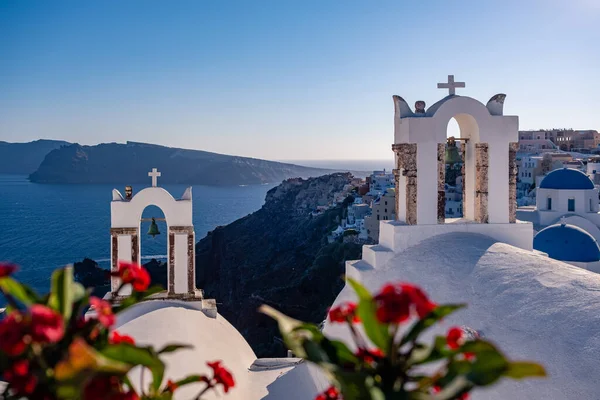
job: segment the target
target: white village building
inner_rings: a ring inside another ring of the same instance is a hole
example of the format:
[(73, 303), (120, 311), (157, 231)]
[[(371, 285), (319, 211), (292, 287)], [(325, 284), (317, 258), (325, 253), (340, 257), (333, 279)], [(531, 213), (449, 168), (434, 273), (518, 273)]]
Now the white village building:
[[(600, 275), (551, 259), (544, 254), (533, 250), (534, 224), (517, 220), (515, 192), (517, 170), (515, 157), (518, 137), (518, 117), (503, 115), (504, 94), (496, 95), (485, 105), (472, 98), (454, 95), (450, 78), (450, 94), (429, 108), (413, 111), (401, 97), (394, 95), (395, 117), (395, 135), (397, 211), (397, 221), (381, 221), (379, 244), (364, 247), (362, 260), (346, 262), (346, 274), (360, 280), (373, 292), (387, 282), (407, 281), (421, 285), (437, 303), (466, 302), (469, 308), (447, 319), (436, 333), (443, 334), (451, 325), (469, 326), (499, 345), (509, 357), (540, 362), (546, 367), (550, 377), (543, 380), (514, 381), (505, 380), (487, 389), (474, 391), (472, 399), (479, 400), (534, 399), (598, 399), (598, 387), (596, 373), (600, 356)], [(444, 178), (444, 153), (447, 125), (452, 117), (458, 122), (465, 155), (465, 174), (464, 219), (445, 219), (442, 199)], [(325, 333), (349, 340), (350, 336), (344, 326), (325, 324)], [(357, 299), (347, 284), (333, 304)]]
[[(454, 324), (472, 327), (500, 346), (512, 358), (541, 362), (549, 372), (547, 380), (505, 381), (473, 395), (474, 400), (539, 399), (599, 399), (597, 375), (600, 352), (600, 275), (551, 259), (544, 254), (533, 250), (534, 224), (517, 220), (516, 199), (518, 117), (503, 115), (504, 94), (496, 95), (485, 105), (472, 98), (455, 95), (454, 88), (463, 86), (449, 79), (450, 94), (426, 110), (422, 107), (414, 112), (402, 98), (394, 95), (395, 117), (395, 139), (393, 147), (396, 156), (394, 220), (381, 220), (379, 245), (364, 246), (362, 260), (346, 262), (347, 275), (359, 279), (374, 292), (389, 281), (408, 281), (421, 285), (437, 303), (466, 302), (470, 307), (444, 320), (444, 325), (436, 328), (440, 334)], [(163, 209), (169, 232), (169, 291), (129, 309), (118, 318), (117, 328), (123, 333), (131, 335), (139, 342), (160, 346), (168, 342), (191, 343), (195, 349), (181, 351), (168, 357), (166, 375), (176, 379), (188, 374), (208, 372), (204, 362), (219, 359), (234, 372), (237, 385), (224, 399), (267, 399), (308, 400), (328, 386), (327, 380), (317, 369), (297, 359), (258, 359), (238, 331), (219, 315), (214, 300), (204, 299), (201, 291), (195, 288), (193, 276), (193, 228), (191, 218), (191, 190), (186, 190), (182, 199), (176, 200), (155, 183), (128, 200), (114, 190), (112, 203), (113, 269), (117, 259), (138, 260), (140, 211), (150, 203)], [(458, 121), (465, 158), (463, 208), (464, 218), (446, 220), (444, 206), (445, 150), (448, 122), (452, 117)], [(350, 341), (350, 333), (343, 326), (325, 324), (325, 333)], [(356, 298), (346, 285), (333, 304)], [(194, 392), (193, 388), (177, 392), (177, 399), (188, 399)], [(206, 398), (218, 398), (215, 393)]]

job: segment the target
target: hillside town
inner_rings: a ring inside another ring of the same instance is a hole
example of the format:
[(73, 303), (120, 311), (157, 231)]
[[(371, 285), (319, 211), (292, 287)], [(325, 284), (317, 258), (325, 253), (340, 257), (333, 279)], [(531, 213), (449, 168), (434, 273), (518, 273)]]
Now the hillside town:
[[(600, 186), (600, 133), (594, 130), (553, 129), (543, 130), (519, 131), (518, 149), (516, 153), (517, 172), (517, 203), (521, 215), (535, 209), (537, 194), (537, 190), (546, 176), (555, 170), (567, 168), (579, 171), (588, 176), (597, 190)], [(330, 236), (330, 241), (339, 240), (375, 243), (379, 240), (379, 221), (394, 220), (396, 196), (394, 172), (384, 169), (374, 171), (365, 179), (355, 178), (338, 193), (331, 204), (320, 206), (313, 212), (316, 215), (331, 207), (343, 203), (350, 195), (354, 200), (347, 206), (347, 214)], [(445, 218), (462, 218), (464, 189), (463, 182), (463, 149), (450, 140), (445, 151)], [(600, 231), (596, 238), (600, 240)], [(567, 212), (573, 212), (567, 207)]]

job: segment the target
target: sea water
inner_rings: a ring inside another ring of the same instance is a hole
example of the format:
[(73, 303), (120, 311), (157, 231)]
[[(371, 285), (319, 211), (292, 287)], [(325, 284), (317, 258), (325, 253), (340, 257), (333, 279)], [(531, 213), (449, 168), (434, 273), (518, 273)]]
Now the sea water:
[[(58, 267), (79, 261), (86, 257), (93, 259), (108, 270), (110, 262), (110, 205), (113, 187), (124, 193), (123, 185), (95, 184), (38, 184), (29, 182), (26, 176), (0, 175), (0, 261), (9, 261), (22, 265), (17, 277), (41, 293), (47, 292), (52, 271)], [(228, 224), (259, 209), (264, 203), (266, 192), (277, 184), (234, 186), (227, 187), (193, 186), (193, 220), (197, 242), (211, 230), (220, 225)], [(161, 234), (153, 238), (146, 235), (150, 222), (141, 222), (141, 247), (142, 262), (154, 258), (165, 260), (167, 251), (165, 222), (158, 221)], [(182, 195), (187, 185), (172, 184), (163, 186), (177, 199)], [(143, 218), (165, 217), (156, 206), (148, 206), (143, 213)], [(144, 188), (144, 184), (133, 187), (134, 193)]]

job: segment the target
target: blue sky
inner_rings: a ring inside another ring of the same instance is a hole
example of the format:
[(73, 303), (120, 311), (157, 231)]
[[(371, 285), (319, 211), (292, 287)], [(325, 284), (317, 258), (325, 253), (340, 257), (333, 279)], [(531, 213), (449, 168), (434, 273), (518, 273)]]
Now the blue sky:
[(400, 94), (410, 103), (422, 98), (429, 106), (447, 93), (435, 87), (451, 73), (468, 86), (457, 92), (485, 101), (498, 92), (506, 93), (505, 114), (519, 114), (521, 129), (568, 127), (579, 129), (600, 129), (600, 0), (532, 0), (334, 1), (291, 0), (223, 1), (39, 1), (3, 0), (0, 9), (0, 140), (23, 141), (52, 137), (85, 144), (131, 140), (270, 159), (381, 159), (391, 157), (393, 107), (391, 95)]

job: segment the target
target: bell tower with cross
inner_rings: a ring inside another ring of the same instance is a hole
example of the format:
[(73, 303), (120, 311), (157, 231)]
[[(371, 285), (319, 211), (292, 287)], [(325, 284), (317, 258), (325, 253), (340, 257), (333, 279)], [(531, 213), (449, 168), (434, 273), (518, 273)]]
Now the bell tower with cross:
[[(170, 193), (163, 188), (159, 187), (157, 181), (161, 174), (155, 167), (147, 174), (151, 179), (151, 186), (144, 189), (133, 196), (124, 198), (117, 189), (113, 189), (111, 207), (111, 269), (116, 270), (120, 261), (141, 263), (140, 225), (143, 211), (148, 205), (154, 205), (160, 208), (164, 214), (167, 227), (167, 254), (168, 284), (166, 297), (172, 298), (197, 300), (202, 298), (202, 292), (195, 287), (195, 236), (192, 218), (192, 188), (188, 187), (184, 192), (181, 198), (176, 200)], [(112, 278), (111, 285), (111, 290), (115, 295), (120, 283), (117, 278)], [(130, 294), (130, 288), (125, 287), (117, 294), (122, 296)], [(151, 234), (160, 234), (157, 229)]]
[[(466, 88), (465, 82), (456, 82), (453, 74), (448, 76), (448, 82), (436, 84), (439, 89), (447, 89), (449, 94), (426, 109), (424, 101), (417, 101), (414, 111), (401, 96), (393, 96), (395, 113), (394, 120), (394, 141), (396, 193), (396, 221), (380, 221), (380, 246), (394, 251), (406, 248), (409, 242), (445, 232), (467, 231), (481, 233), (524, 249), (532, 249), (533, 232), (530, 224), (518, 223), (516, 219), (516, 182), (517, 174), (516, 155), (518, 136), (518, 116), (505, 116), (503, 110), (505, 94), (496, 94), (485, 104), (471, 97), (456, 95), (456, 88)], [(463, 219), (445, 219), (445, 155), (448, 123), (453, 117), (458, 123), (461, 135), (455, 139), (461, 144), (463, 163)]]

